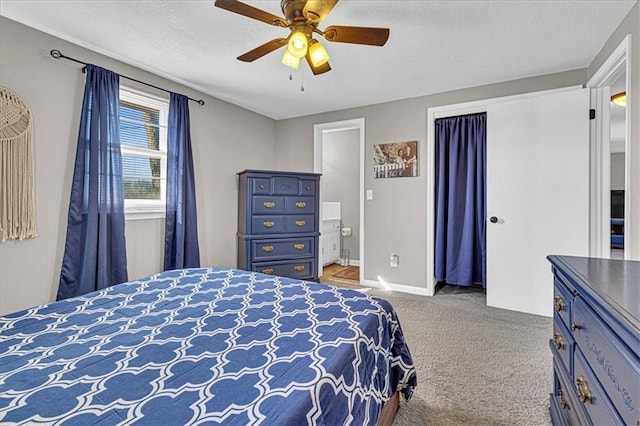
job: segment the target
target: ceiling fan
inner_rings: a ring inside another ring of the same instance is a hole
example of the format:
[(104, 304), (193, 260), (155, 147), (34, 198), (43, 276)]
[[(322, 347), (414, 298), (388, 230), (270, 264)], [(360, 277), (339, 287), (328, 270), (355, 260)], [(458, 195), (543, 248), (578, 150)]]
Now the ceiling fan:
[(336, 5), (339, 0), (281, 0), (281, 8), (285, 18), (280, 17), (237, 0), (216, 0), (214, 6), (276, 26), (289, 29), (291, 34), (286, 38), (278, 38), (267, 42), (241, 55), (237, 59), (246, 62), (251, 62), (286, 45), (287, 48), (282, 59), (282, 63), (293, 68), (298, 68), (302, 58), (305, 58), (314, 75), (322, 74), (331, 70), (328, 53), (322, 44), (314, 38), (314, 34), (318, 34), (328, 41), (376, 46), (383, 46), (389, 38), (389, 28), (383, 28), (344, 26), (329, 26), (323, 31), (317, 27), (327, 16)]

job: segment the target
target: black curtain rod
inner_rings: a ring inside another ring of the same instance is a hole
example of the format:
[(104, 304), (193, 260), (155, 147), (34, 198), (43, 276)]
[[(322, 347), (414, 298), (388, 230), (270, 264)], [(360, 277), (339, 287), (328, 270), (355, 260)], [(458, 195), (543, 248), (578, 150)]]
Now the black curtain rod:
[[(49, 52), (51, 56), (56, 59), (64, 59), (72, 61), (85, 66), (88, 64), (81, 61), (64, 55), (58, 49), (54, 49)], [(122, 75), (120, 77), (154, 88), (171, 94), (171, 91), (165, 89), (142, 81), (129, 77)], [(203, 106), (205, 102), (202, 100), (198, 100), (188, 97), (189, 100), (197, 103), (201, 106)]]

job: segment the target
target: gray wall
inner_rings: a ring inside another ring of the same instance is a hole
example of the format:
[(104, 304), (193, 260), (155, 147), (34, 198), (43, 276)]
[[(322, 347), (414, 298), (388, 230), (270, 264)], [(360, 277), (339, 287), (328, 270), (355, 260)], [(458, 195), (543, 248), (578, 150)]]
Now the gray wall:
[[(30, 105), (34, 118), (35, 182), (38, 238), (20, 242), (7, 242), (0, 244), (0, 314), (55, 300), (64, 246), (67, 213), (84, 83), (80, 65), (62, 60), (56, 61), (49, 56), (49, 51), (55, 47), (66, 55), (99, 65), (117, 72), (207, 102), (203, 107), (190, 103), (191, 123), (198, 212), (199, 239), (202, 266), (236, 266), (235, 236), (237, 219), (236, 173), (246, 168), (274, 169), (276, 165), (275, 122), (271, 119), (205, 95), (138, 69), (45, 34), (4, 18), (0, 18), (0, 83), (19, 95)], [(126, 220), (126, 233), (130, 279), (162, 270), (163, 220)]]
[[(120, 73), (206, 101), (204, 108), (191, 104), (192, 133), (195, 165), (202, 265), (235, 266), (236, 192), (235, 173), (245, 167), (301, 171), (313, 171), (313, 125), (364, 117), (366, 121), (365, 167), (370, 171), (373, 144), (402, 140), (419, 140), (419, 151), (426, 142), (426, 112), (427, 108), (586, 83), (628, 33), (633, 35), (632, 69), (629, 107), (636, 118), (640, 106), (640, 5), (636, 4), (587, 69), (531, 78), (275, 122), (270, 119), (194, 91), (156, 76), (0, 17), (0, 83), (17, 93), (30, 104), (35, 120), (35, 169), (36, 203), (39, 237), (31, 241), (0, 243), (0, 314), (54, 300), (64, 245), (67, 210), (84, 79), (77, 64), (50, 59), (49, 49), (58, 48), (68, 55), (92, 62)], [(374, 190), (374, 199), (365, 203), (366, 266), (365, 278), (371, 280), (381, 274), (388, 282), (420, 287), (426, 282), (425, 177), (426, 157), (420, 154), (420, 176), (413, 179), (373, 179), (371, 173), (366, 173), (365, 188)], [(127, 240), (130, 278), (158, 271), (161, 265), (162, 220), (127, 221)], [(632, 212), (640, 212), (640, 120), (632, 120), (630, 157), (632, 178), (630, 185)], [(388, 267), (389, 253), (398, 253), (401, 259), (399, 268)], [(640, 245), (629, 247), (633, 258), (640, 259)], [(640, 222), (636, 221), (630, 232), (640, 236)]]
[(342, 238), (342, 248), (350, 250), (350, 260), (359, 260), (360, 222), (360, 187), (359, 183), (360, 175), (359, 159), (360, 145), (359, 129), (352, 129), (343, 131), (325, 132), (323, 136), (323, 163), (321, 183), (322, 201), (341, 201), (341, 226), (352, 228), (352, 236)]
[[(630, 177), (626, 189), (630, 198), (630, 205), (632, 222), (625, 221), (625, 234), (633, 236), (640, 235), (640, 208), (640, 118), (640, 68), (640, 3), (636, 2), (628, 14), (608, 40), (588, 68), (588, 79), (593, 76), (628, 34), (632, 35), (630, 85), (626, 91), (631, 95), (627, 97), (627, 106), (631, 117), (631, 127), (630, 138), (626, 153), (630, 162)], [(630, 259), (640, 260), (640, 238), (625, 239), (625, 248)]]
[[(365, 203), (365, 228), (363, 232), (365, 239), (364, 263), (366, 280), (377, 280), (377, 276), (383, 277), (386, 282), (423, 288), (427, 282), (426, 269), (427, 260), (426, 221), (426, 156), (422, 154), (426, 142), (427, 108), (582, 84), (586, 83), (587, 69), (583, 69), (472, 88), (375, 105), (285, 120), (276, 121), (277, 167), (284, 170), (313, 171), (313, 125), (365, 117), (365, 188), (373, 190), (374, 199)], [(418, 140), (419, 176), (411, 179), (374, 179), (372, 173), (373, 144), (409, 140)], [(394, 269), (389, 266), (389, 256), (392, 252), (400, 255), (400, 265)]]
[(612, 190), (625, 190), (625, 153), (611, 153), (611, 178), (610, 185)]

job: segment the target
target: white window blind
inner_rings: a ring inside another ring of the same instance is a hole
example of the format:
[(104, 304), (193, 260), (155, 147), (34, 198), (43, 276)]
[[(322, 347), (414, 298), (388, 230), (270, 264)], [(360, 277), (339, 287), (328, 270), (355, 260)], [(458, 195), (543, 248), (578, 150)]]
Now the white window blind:
[(132, 215), (140, 217), (164, 217), (166, 189), (167, 135), (167, 128), (169, 103), (167, 99), (157, 97), (129, 88), (121, 86), (120, 91), (120, 135), (122, 158), (124, 194), (126, 212), (130, 219)]

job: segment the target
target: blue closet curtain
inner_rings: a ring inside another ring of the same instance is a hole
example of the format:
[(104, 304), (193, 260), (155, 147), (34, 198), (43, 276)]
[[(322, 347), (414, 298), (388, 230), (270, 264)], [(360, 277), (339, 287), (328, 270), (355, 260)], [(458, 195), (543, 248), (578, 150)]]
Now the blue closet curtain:
[(188, 99), (185, 95), (170, 93), (168, 146), (166, 210), (164, 261), (164, 270), (195, 267), (200, 267), (199, 248), (197, 230), (197, 222), (194, 175), (191, 144)]
[(486, 182), (486, 113), (468, 115), (438, 119), (435, 123), (436, 189), (436, 203), (435, 231), (436, 237), (435, 262), (435, 279), (464, 287), (479, 282), (486, 288), (486, 252), (485, 229), (486, 208), (485, 204)]
[(60, 277), (57, 300), (80, 295), (119, 283), (127, 281), (123, 182), (119, 132), (119, 75), (93, 65), (86, 65), (86, 80), (69, 208), (65, 249)]

